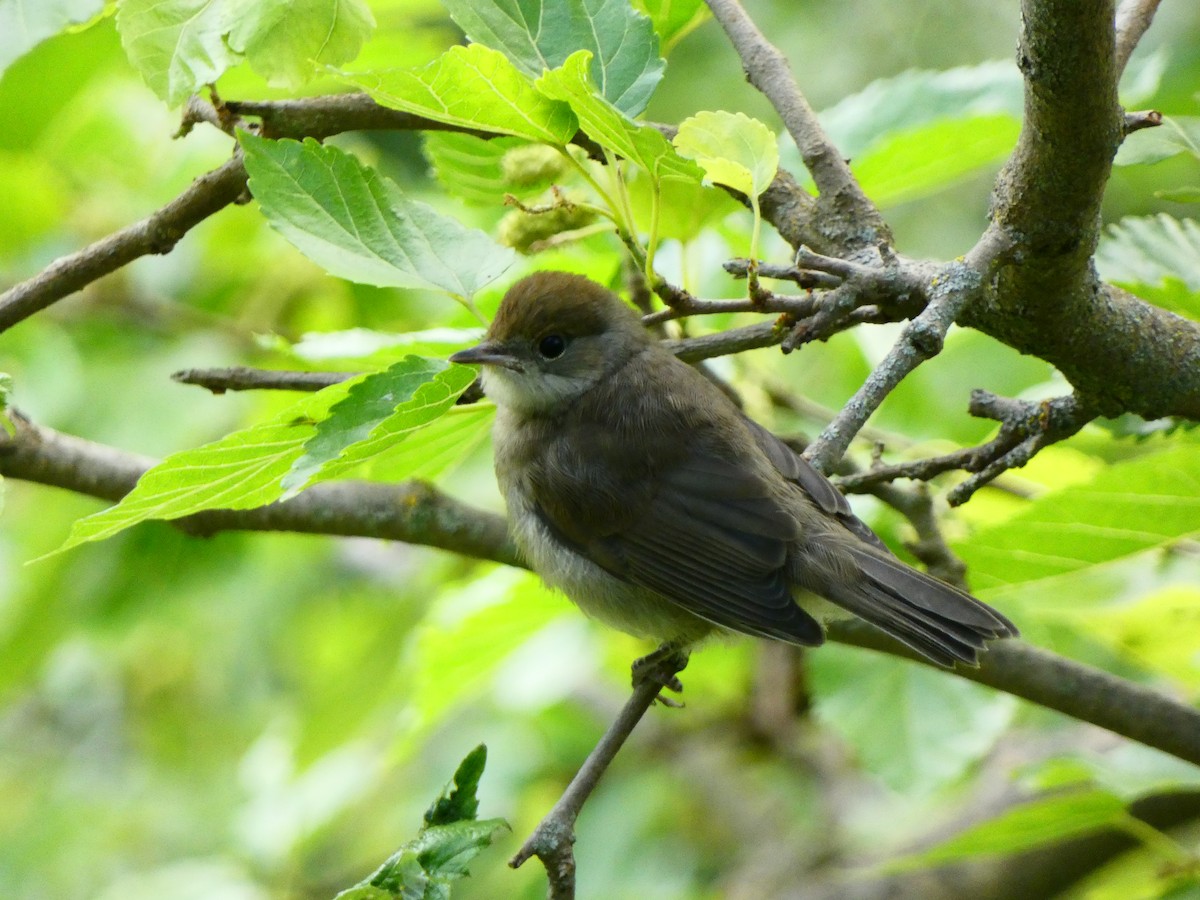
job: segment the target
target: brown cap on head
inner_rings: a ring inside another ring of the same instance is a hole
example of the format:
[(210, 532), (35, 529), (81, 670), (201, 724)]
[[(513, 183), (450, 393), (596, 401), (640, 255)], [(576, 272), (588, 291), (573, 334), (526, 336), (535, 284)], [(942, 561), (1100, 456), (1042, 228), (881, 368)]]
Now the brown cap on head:
[(562, 272), (537, 272), (514, 284), (506, 294), (488, 331), (488, 339), (505, 340), (518, 335), (533, 338), (554, 332), (562, 333), (568, 337), (588, 336), (615, 330), (637, 333), (644, 331), (636, 314), (609, 290), (583, 276)]

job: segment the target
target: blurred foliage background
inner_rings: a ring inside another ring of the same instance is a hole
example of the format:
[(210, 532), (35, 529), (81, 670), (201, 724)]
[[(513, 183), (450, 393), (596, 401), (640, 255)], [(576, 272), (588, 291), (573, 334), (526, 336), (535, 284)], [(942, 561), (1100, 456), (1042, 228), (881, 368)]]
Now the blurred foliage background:
[[(421, 813), (473, 745), (489, 745), (480, 811), (514, 826), (455, 889), (460, 898), (541, 897), (545, 875), (533, 864), (513, 873), (503, 863), (554, 800), (627, 694), (627, 662), (645, 648), (593, 626), (529, 575), (427, 549), (361, 540), (258, 534), (192, 539), (158, 522), (41, 561), (99, 501), (7, 480), (0, 525), (0, 895), (13, 898), (320, 898), (357, 882), (418, 827)], [(942, 673), (834, 645), (804, 658), (806, 709), (777, 711), (773, 650), (747, 640), (704, 649), (686, 672), (687, 710), (651, 713), (579, 821), (581, 898), (775, 897), (802, 872), (836, 873), (847, 896), (883, 875), (877, 864), (974, 818), (990, 803), (1070, 783), (1130, 800), (1167, 786), (1200, 785), (1200, 772)], [(259, 394), (214, 395), (169, 380), (176, 369), (237, 364), (339, 368), (366, 356), (362, 333), (302, 341), (305, 334), (368, 329), (396, 333), (476, 325), (462, 308), (430, 293), (376, 289), (331, 278), (269, 229), (253, 204), (228, 208), (193, 230), (169, 256), (144, 258), (0, 336), (0, 369), (13, 376), (15, 404), (38, 423), (152, 457), (194, 446), (277, 412), (291, 399)], [(1200, 693), (1200, 552), (1186, 537), (1200, 529), (1200, 437), (1168, 423), (1114, 422), (1095, 424), (944, 520), (977, 591), (1018, 621), (1029, 640), (1194, 701)], [(900, 140), (912, 123), (936, 119), (944, 85), (911, 71), (965, 69), (962, 79), (987, 98), (978, 116), (1019, 113), (1017, 2), (746, 2), (750, 15), (790, 59), (798, 80), (848, 156), (883, 149), (872, 195), (885, 204), (902, 252), (948, 258), (966, 251), (984, 227), (990, 184), (1017, 132), (1003, 120), (978, 140), (978, 156), (951, 178), (935, 153), (967, 153), (961, 133), (922, 134), (914, 149)], [(111, 14), (48, 39), (11, 63), (0, 81), (0, 285), (26, 279), (53, 260), (148, 214), (230, 155), (229, 138), (209, 128), (171, 141), (179, 121), (128, 64)], [(897, 456), (914, 459), (985, 439), (990, 425), (965, 415), (971, 388), (1036, 398), (1063, 391), (1051, 367), (970, 332), (954, 331), (945, 352), (898, 389), (871, 424)], [(848, 398), (897, 333), (879, 327), (843, 334), (788, 357), (762, 350), (719, 365), (744, 391), (750, 412), (778, 430), (812, 432)], [(647, 118), (674, 123), (701, 109), (741, 110), (781, 129), (711, 21), (678, 38)], [(1123, 84), (1126, 105), (1200, 116), (1200, 9), (1166, 2)], [(354, 68), (421, 65), (463, 37), (435, 0), (372, 0), (378, 28)], [(436, 183), (419, 134), (349, 134), (334, 140), (440, 209), (493, 232), (503, 210), (465, 205)], [(1200, 158), (1183, 153), (1115, 170), (1105, 218), (1195, 214), (1178, 189), (1200, 183)], [(730, 206), (691, 245), (665, 244), (660, 265), (709, 297), (740, 294), (718, 264), (746, 251), (749, 215)], [(436, 475), (444, 491), (498, 510), (483, 416)], [(1102, 253), (1113, 276), (1196, 316), (1200, 261), (1168, 278), (1135, 277), (1129, 241)], [(1124, 897), (1157, 896), (1179, 885), (1143, 846), (1077, 895), (1125, 885)], [(1111, 516), (1144, 534), (1146, 518), (1169, 523), (1149, 542), (1075, 552), (1061, 523)], [(506, 280), (537, 267), (562, 266), (612, 281), (618, 252), (605, 238), (521, 262)], [(216, 84), (227, 100), (293, 96), (241, 65)], [(856, 497), (855, 505), (896, 548), (910, 535), (895, 512)], [(769, 403), (773, 387), (803, 395), (816, 411), (798, 416)], [(872, 90), (894, 99), (907, 90), (909, 119), (891, 123)], [(338, 90), (327, 77), (305, 84), (299, 95)], [(787, 258), (777, 237), (763, 255)], [(1082, 564), (1041, 565), (1065, 554)], [(493, 309), (502, 285), (479, 299)], [(939, 174), (921, 182), (922, 158)]]

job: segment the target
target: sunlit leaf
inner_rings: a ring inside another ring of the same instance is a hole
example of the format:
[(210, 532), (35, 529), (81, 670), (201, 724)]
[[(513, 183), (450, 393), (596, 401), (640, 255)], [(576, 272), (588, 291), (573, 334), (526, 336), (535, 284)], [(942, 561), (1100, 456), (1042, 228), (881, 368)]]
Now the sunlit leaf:
[(552, 100), (535, 90), (528, 76), (520, 71), (500, 52), (480, 44), (453, 47), (437, 60), (417, 70), (397, 69), (343, 75), (344, 80), (365, 90), (382, 105), (462, 128), (493, 132), (556, 144), (566, 144), (577, 131), (577, 122), (566, 104)]
[(486, 402), (453, 407), (421, 429), (419, 440), (402, 441), (381, 451), (352, 472), (353, 477), (385, 482), (394, 482), (410, 478), (433, 480), (445, 477), (452, 472), (486, 441), (490, 433), (496, 407)]
[(580, 51), (571, 55), (560, 68), (545, 73), (536, 83), (538, 90), (552, 98), (567, 102), (578, 118), (581, 128), (597, 143), (619, 156), (630, 160), (651, 174), (652, 178), (677, 177), (699, 180), (702, 173), (698, 167), (678, 154), (667, 139), (655, 128), (634, 123), (599, 95), (588, 73), (589, 51)]
[(0, 75), (13, 62), (42, 41), (59, 33), (69, 25), (85, 22), (102, 11), (105, 0), (0, 0)]
[(515, 256), (512, 251), (495, 243), (490, 237), (403, 195), (399, 187), (342, 150), (312, 141), (270, 141), (243, 132), (239, 135), (252, 190), (270, 224), (311, 259), (335, 275), (355, 281), (382, 286), (436, 289), (465, 300), (508, 268)]
[(440, 417), (475, 378), (474, 370), (465, 366), (456, 366), (442, 360), (410, 356), (385, 370), (356, 380), (345, 397), (330, 408), (329, 415), (317, 423), (315, 433), (304, 443), (304, 451), (281, 481), (286, 497), (316, 482), (338, 477), (368, 459), (397, 445), (414, 432)]
[(1013, 151), (1020, 129), (1020, 119), (1002, 114), (998, 115), (932, 121), (911, 129), (892, 133), (852, 161), (852, 170), (866, 194), (882, 208), (935, 193), (988, 166), (997, 166)]
[(344, 399), (358, 379), (348, 380), (309, 395), (272, 420), (234, 432), (214, 442), (168, 456), (142, 476), (132, 491), (114, 506), (77, 521), (59, 552), (86, 542), (102, 540), (149, 519), (173, 519), (208, 509), (249, 509), (269, 503), (282, 496), (281, 481), (314, 433), (314, 423), (326, 417), (334, 404)]
[(632, 9), (627, 0), (572, 0), (553, 2), (546, 0), (444, 0), (445, 7), (472, 40), (504, 52), (521, 71), (534, 78), (563, 64), (576, 50), (586, 50), (590, 52), (588, 71), (601, 96), (624, 114), (632, 117), (644, 109), (662, 76), (665, 63), (658, 55), (658, 39), (648, 18)]
[(216, 81), (228, 67), (237, 63), (241, 57), (228, 44), (225, 38), (238, 16), (237, 4), (224, 0), (124, 0), (118, 7), (117, 24), (125, 51), (130, 61), (153, 91), (170, 105), (178, 105), (206, 84)]
[(704, 171), (708, 181), (735, 189), (748, 196), (758, 196), (768, 187), (775, 176), (779, 161), (776, 137), (765, 124), (742, 113), (706, 112), (695, 114), (682, 122), (672, 142), (680, 154), (697, 162)]
[(1041, 498), (1000, 525), (979, 530), (970, 539), (955, 544), (955, 550), (967, 564), (976, 588), (993, 588), (1072, 572), (1164, 545), (1184, 536), (1200, 532), (1200, 455), (1194, 447), (1184, 446), (1113, 465), (1101, 471), (1089, 483), (1070, 487)]
[(241, 7), (228, 36), (230, 46), (244, 54), (252, 67), (274, 85), (295, 88), (311, 78), (316, 66), (329, 65), (336, 66), (354, 59), (376, 24), (364, 0), (256, 0)]

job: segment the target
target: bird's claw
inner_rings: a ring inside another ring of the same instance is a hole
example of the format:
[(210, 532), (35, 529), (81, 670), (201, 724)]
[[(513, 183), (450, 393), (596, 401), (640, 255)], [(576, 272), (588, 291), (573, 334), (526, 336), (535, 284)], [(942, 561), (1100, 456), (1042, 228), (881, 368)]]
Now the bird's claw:
[[(688, 652), (675, 645), (667, 643), (662, 645), (653, 652), (634, 661), (631, 667), (632, 681), (634, 689), (649, 681), (657, 684), (663, 689), (677, 694), (683, 692), (683, 686), (676, 674), (687, 666)], [(655, 701), (671, 708), (681, 708), (683, 703), (660, 692)]]

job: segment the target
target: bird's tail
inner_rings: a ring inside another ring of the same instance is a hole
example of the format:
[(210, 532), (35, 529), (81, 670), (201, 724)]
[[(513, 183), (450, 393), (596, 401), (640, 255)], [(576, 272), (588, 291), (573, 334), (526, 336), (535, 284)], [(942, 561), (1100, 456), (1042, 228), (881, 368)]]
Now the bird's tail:
[(1019, 635), (1016, 626), (1001, 614), (968, 594), (906, 565), (896, 558), (862, 547), (838, 547), (850, 555), (860, 577), (849, 579), (831, 578), (811, 587), (826, 598), (898, 639), (935, 663), (949, 667), (957, 661), (978, 666), (978, 652), (991, 640)]

